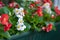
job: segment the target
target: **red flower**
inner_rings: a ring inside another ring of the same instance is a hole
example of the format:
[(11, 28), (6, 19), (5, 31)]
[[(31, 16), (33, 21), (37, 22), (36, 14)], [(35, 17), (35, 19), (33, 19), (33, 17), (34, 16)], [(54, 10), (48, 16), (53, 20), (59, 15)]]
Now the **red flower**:
[(14, 2), (9, 3), (9, 7), (12, 8), (18, 8), (19, 6), (16, 2), (12, 1)]
[(49, 24), (46, 29), (46, 32), (48, 32), (52, 30), (52, 24)]
[(14, 3), (9, 3), (9, 7), (12, 8), (14, 7)]
[(15, 7), (15, 8), (19, 8), (19, 7), (18, 3)]
[(0, 8), (4, 6), (3, 2), (1, 0), (0, 3)]
[(39, 17), (40, 15), (40, 17), (43, 16), (42, 9), (42, 7), (38, 7), (37, 11), (36, 11)]
[(1, 17), (1, 24), (6, 25), (8, 22), (9, 16), (6, 14), (2, 14)]
[(48, 26), (46, 27), (42, 27), (42, 30), (48, 32), (52, 30), (52, 24), (48, 24)]
[(60, 15), (60, 11), (56, 5), (55, 9), (55, 13), (56, 11), (57, 15)]
[(44, 3), (48, 3), (46, 2), (50, 3), (50, 6), (52, 6), (52, 1), (50, 0), (43, 0)]
[(8, 31), (12, 25), (12, 24), (9, 23), (9, 18), (8, 14), (2, 14), (0, 18), (0, 22), (3, 26), (4, 24), (4, 31)]
[(6, 31), (10, 30), (10, 29), (12, 25), (13, 24), (8, 23), (5, 27), (4, 25), (4, 31)]
[(33, 3), (32, 3), (30, 4), (30, 8), (32, 8), (36, 5)]

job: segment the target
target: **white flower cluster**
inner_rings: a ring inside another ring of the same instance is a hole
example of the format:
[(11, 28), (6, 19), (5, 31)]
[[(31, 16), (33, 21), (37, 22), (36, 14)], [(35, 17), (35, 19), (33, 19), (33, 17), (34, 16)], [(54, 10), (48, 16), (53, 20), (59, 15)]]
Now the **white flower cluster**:
[(51, 14), (52, 12), (50, 7), (50, 3), (46, 3), (43, 5), (43, 9), (44, 7), (46, 12)]
[(15, 8), (14, 11), (15, 14), (18, 18), (17, 26), (17, 30), (23, 31), (26, 27), (24, 24), (24, 19), (23, 21), (24, 14), (24, 10), (21, 6), (18, 10), (18, 8)]

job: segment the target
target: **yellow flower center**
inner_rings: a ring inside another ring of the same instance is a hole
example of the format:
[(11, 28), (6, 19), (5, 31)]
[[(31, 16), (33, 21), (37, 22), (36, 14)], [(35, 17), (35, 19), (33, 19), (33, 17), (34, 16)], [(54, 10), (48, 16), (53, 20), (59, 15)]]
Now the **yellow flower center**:
[(20, 20), (20, 24), (21, 23), (24, 21)]
[(18, 10), (15, 11), (18, 12)]
[(48, 6), (48, 4), (44, 4), (44, 6)]
[(20, 28), (20, 25), (18, 25), (17, 28)]

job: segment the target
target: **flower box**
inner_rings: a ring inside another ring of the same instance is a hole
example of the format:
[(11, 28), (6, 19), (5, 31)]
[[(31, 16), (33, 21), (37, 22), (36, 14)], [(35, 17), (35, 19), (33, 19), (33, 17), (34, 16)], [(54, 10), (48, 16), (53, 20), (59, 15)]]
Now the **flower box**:
[(60, 40), (60, 30), (59, 32), (60, 28), (60, 26), (59, 28), (60, 24), (59, 26), (60, 22), (55, 24), (57, 29), (56, 31), (52, 31), (47, 33), (42, 31), (40, 32), (35, 32), (37, 31), (33, 32), (29, 32), (31, 31), (23, 33), (19, 35), (15, 35), (8, 39), (11, 40)]

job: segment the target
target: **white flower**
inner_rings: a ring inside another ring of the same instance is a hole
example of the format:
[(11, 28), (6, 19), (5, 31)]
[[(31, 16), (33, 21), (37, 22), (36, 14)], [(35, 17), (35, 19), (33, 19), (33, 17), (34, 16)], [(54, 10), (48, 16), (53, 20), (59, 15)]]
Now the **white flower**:
[(19, 10), (20, 9), (16, 8), (15, 7), (14, 12), (17, 16), (19, 14)]
[(22, 16), (21, 16), (18, 8), (16, 8), (15, 7), (14, 12), (17, 17), (21, 17), (22, 19)]
[(24, 30), (26, 27), (24, 24), (20, 25), (19, 23), (17, 26), (17, 30), (24, 31)]
[(50, 3), (46, 3), (42, 6), (46, 8), (50, 7)]
[(52, 12), (50, 7), (50, 3), (45, 3), (43, 6), (44, 9), (45, 7), (46, 12), (51, 14)]
[(20, 7), (19, 10), (24, 10), (24, 8)]
[(17, 26), (18, 24), (23, 25), (25, 23), (21, 22), (23, 23), (17, 22)]
[(21, 25), (25, 23), (23, 21), (19, 22), (19, 21), (16, 23)]
[(21, 16), (24, 16), (24, 10), (21, 6), (19, 9)]
[(23, 19), (19, 18), (18, 21), (19, 23), (23, 23), (24, 22)]
[(17, 30), (19, 30), (23, 31), (26, 27), (24, 24), (23, 15), (24, 17), (24, 10), (21, 6), (18, 10), (18, 8), (15, 8), (14, 11), (15, 14), (18, 18), (17, 26)]
[(19, 8), (15, 8), (14, 11), (15, 15), (18, 17), (23, 18), (24, 15), (25, 17), (24, 13), (24, 9), (21, 7), (22, 8), (17, 9)]
[(19, 18), (23, 18), (23, 16), (19, 15), (15, 15)]

